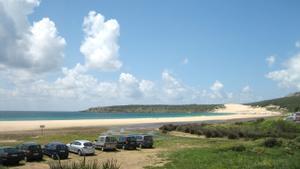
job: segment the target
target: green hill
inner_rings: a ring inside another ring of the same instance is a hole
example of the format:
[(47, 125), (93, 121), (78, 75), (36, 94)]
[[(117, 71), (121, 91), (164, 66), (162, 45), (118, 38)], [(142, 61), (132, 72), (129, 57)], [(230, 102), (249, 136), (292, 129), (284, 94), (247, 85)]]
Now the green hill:
[(224, 107), (225, 106), (220, 104), (210, 105), (202, 105), (194, 104), (190, 104), (188, 105), (120, 105), (114, 106), (96, 107), (90, 108), (84, 111), (87, 112), (109, 112), (114, 113), (125, 112), (142, 113), (146, 113), (153, 112), (158, 113), (175, 112), (173, 113), (180, 112), (186, 113), (195, 112), (207, 112), (215, 110), (215, 109)]
[(283, 108), (289, 111), (290, 112), (299, 111), (300, 109), (300, 92), (296, 92), (298, 93), (294, 93), (285, 97), (274, 99), (262, 101), (251, 103), (247, 104), (249, 105), (256, 106), (261, 106), (263, 107), (273, 105), (280, 106), (278, 107)]

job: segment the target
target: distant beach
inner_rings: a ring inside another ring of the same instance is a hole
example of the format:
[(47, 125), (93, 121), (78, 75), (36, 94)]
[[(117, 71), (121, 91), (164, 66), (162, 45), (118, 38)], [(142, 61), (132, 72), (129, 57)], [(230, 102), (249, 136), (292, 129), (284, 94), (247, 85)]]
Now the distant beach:
[(43, 120), (21, 121), (0, 121), (0, 132), (7, 131), (14, 131), (35, 130), (39, 129), (40, 125), (45, 125), (46, 129), (68, 128), (73, 127), (79, 127), (114, 126), (128, 125), (147, 124), (165, 123), (182, 122), (197, 122), (213, 120), (225, 120), (244, 119), (259, 118), (275, 116), (279, 116), (281, 114), (278, 112), (269, 111), (264, 108), (257, 107), (256, 108), (249, 106), (237, 104), (226, 104), (225, 108), (216, 110), (214, 113), (233, 113), (235, 114), (225, 115), (203, 116), (177, 117), (172, 117), (150, 118), (141, 118), (119, 119), (94, 119), (72, 120)]

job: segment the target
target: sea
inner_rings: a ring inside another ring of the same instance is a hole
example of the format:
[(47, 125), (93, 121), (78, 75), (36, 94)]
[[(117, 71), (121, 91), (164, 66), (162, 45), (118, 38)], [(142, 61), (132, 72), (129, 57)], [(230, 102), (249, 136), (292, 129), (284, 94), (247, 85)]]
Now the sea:
[(0, 111), (0, 121), (21, 121), (44, 120), (69, 120), (92, 119), (122, 119), (145, 118), (162, 118), (183, 117), (206, 116), (212, 116), (229, 115), (233, 113), (220, 113), (204, 112), (182, 113), (171, 113), (173, 112), (165, 113), (155, 113), (151, 112), (147, 113), (132, 113), (128, 112), (124, 113), (102, 113), (90, 112), (68, 111), (69, 112), (63, 111)]

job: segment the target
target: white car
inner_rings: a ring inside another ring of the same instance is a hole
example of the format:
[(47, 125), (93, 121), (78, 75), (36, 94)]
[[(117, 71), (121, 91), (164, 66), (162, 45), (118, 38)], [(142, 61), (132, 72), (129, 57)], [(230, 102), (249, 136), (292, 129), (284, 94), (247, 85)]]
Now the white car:
[(77, 153), (77, 154), (81, 156), (84, 155), (88, 155), (93, 154), (95, 153), (95, 149), (92, 142), (91, 142), (87, 140), (76, 140), (68, 144), (67, 145), (69, 152)]

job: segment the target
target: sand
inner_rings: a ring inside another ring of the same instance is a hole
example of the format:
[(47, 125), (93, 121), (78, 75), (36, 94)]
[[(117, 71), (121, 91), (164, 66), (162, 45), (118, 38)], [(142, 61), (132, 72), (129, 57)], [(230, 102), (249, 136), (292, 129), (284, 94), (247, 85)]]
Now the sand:
[(30, 121), (0, 121), (0, 132), (7, 131), (14, 131), (35, 130), (39, 129), (40, 125), (45, 125), (46, 129), (53, 129), (75, 127), (88, 127), (101, 126), (105, 127), (112, 126), (132, 125), (141, 124), (167, 123), (178, 122), (196, 122), (212, 120), (227, 120), (242, 119), (255, 118), (275, 116), (279, 116), (280, 114), (279, 112), (275, 112), (269, 111), (264, 108), (252, 108), (254, 107), (238, 104), (225, 104), (225, 108), (216, 110), (215, 113), (234, 113), (236, 114), (224, 115), (209, 116), (187, 117), (161, 118), (149, 118), (127, 119), (109, 119), (75, 120), (52, 120)]

